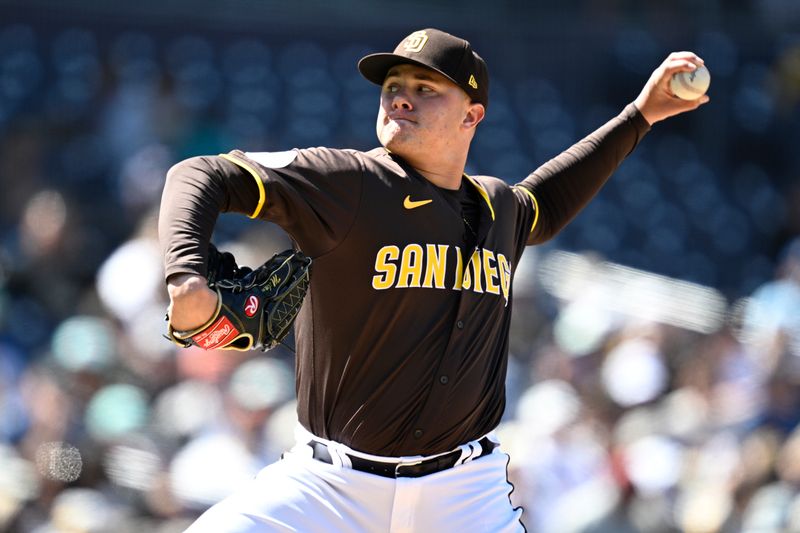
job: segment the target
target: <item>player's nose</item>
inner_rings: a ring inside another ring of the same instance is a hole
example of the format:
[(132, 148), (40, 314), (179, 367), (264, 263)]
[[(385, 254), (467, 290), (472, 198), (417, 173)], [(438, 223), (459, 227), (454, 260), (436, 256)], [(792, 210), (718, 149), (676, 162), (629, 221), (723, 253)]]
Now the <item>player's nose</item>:
[(411, 110), (413, 107), (410, 100), (403, 91), (397, 91), (392, 97), (391, 106), (392, 104), (392, 109), (398, 109)]

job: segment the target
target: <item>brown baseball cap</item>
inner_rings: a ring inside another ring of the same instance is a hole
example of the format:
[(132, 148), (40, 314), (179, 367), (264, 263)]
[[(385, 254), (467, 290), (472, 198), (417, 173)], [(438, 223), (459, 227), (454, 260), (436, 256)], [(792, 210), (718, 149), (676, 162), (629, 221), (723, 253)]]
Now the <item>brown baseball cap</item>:
[(378, 53), (365, 56), (358, 63), (359, 72), (368, 80), (378, 85), (382, 85), (388, 71), (394, 66), (400, 64), (414, 64), (429, 68), (445, 76), (465, 91), (473, 101), (488, 106), (489, 75), (485, 61), (473, 51), (469, 42), (437, 29), (427, 28), (410, 34), (398, 44), (393, 53)]

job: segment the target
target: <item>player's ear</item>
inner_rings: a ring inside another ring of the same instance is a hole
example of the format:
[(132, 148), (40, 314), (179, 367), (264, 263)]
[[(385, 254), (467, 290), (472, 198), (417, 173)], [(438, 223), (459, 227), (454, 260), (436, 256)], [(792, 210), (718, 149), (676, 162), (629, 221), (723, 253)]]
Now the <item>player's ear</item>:
[(482, 103), (470, 103), (466, 111), (462, 124), (465, 128), (475, 128), (483, 119), (485, 115), (485, 109)]

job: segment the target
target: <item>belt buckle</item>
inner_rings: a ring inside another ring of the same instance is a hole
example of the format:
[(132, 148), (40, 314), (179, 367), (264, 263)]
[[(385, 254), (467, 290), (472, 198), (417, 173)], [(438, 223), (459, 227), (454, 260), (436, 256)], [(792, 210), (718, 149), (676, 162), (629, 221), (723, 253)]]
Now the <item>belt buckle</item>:
[(395, 466), (395, 478), (399, 477), (403, 477), (400, 472), (400, 469), (404, 467), (411, 467), (419, 465), (426, 461), (420, 459), (412, 462), (407, 462), (399, 461)]

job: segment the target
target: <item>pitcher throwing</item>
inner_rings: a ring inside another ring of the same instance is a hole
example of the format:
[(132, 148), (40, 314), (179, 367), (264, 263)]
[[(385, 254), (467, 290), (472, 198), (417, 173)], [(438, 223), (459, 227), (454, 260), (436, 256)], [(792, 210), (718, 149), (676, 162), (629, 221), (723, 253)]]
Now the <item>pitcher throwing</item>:
[(540, 244), (557, 234), (591, 199), (656, 121), (693, 109), (708, 101), (707, 95), (691, 102), (675, 98), (668, 86), (673, 72), (695, 70), (703, 61), (690, 52), (672, 53), (653, 73), (636, 99), (607, 123), (512, 187), (496, 177), (465, 175), (469, 146), (490, 105), (488, 67), (467, 41), (433, 28), (412, 32), (390, 53), (371, 54), (357, 64), (362, 76), (381, 87), (376, 129), (381, 146), (370, 151), (311, 148), (272, 153), (239, 151), (185, 160), (170, 169), (162, 200), (159, 228), (166, 268), (172, 329), (188, 332), (209, 321), (218, 299), (205, 280), (206, 249), (219, 211), (233, 211), (280, 225), (313, 262), (308, 291), (296, 321), (298, 418), (296, 446), (247, 485), (203, 514), (189, 532), (453, 532), (523, 532), (522, 511), (512, 506), (506, 468), (509, 459), (493, 434), (505, 407), (505, 381), (514, 274), (525, 246)]

